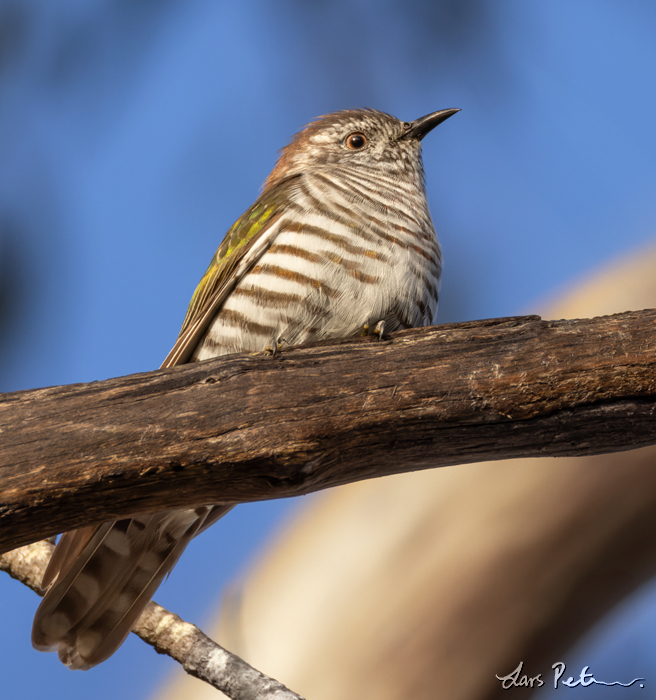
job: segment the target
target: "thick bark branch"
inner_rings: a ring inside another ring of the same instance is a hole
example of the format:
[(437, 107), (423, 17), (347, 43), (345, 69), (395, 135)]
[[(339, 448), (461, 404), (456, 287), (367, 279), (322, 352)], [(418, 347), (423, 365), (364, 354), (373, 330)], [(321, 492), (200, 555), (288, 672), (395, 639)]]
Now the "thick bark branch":
[(389, 342), (352, 341), (289, 350), (276, 357), (235, 355), (206, 362), (100, 382), (6, 394), (0, 401), (0, 552), (70, 528), (139, 512), (204, 503), (237, 502), (296, 495), (371, 477), (460, 463), (530, 456), (584, 455), (628, 449), (656, 443), (656, 309), (583, 320), (543, 321), (536, 317), (497, 319), (400, 332)]
[[(132, 632), (155, 648), (158, 653), (166, 654), (181, 664), (187, 673), (206, 682), (233, 700), (303, 700), (303, 698), (276, 681), (253, 668), (239, 657), (226, 650), (209, 638), (198, 628), (151, 601), (145, 609)], [(54, 548), (52, 543), (43, 541), (0, 555), (0, 568), (41, 595), (40, 584), (46, 567)]]

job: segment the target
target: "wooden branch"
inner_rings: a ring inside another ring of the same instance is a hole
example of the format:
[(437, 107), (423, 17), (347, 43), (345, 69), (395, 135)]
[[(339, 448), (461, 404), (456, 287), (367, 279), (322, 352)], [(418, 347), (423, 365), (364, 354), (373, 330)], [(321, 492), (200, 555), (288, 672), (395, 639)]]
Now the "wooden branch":
[[(240, 658), (226, 650), (209, 638), (198, 628), (151, 601), (145, 609), (133, 630), (141, 639), (155, 648), (158, 653), (166, 654), (181, 664), (187, 673), (206, 682), (233, 700), (304, 700), (277, 681), (256, 670)], [(41, 595), (40, 583), (54, 547), (51, 542), (43, 541), (0, 555), (0, 568)]]
[(240, 355), (107, 381), (6, 394), (0, 401), (0, 552), (67, 529), (140, 512), (205, 503), (238, 502), (297, 495), (376, 476), (461, 463), (529, 456), (582, 455), (623, 450), (656, 443), (656, 309), (581, 320), (543, 321), (534, 316), (491, 320), (404, 331), (385, 342), (354, 341), (288, 350), (276, 357)]

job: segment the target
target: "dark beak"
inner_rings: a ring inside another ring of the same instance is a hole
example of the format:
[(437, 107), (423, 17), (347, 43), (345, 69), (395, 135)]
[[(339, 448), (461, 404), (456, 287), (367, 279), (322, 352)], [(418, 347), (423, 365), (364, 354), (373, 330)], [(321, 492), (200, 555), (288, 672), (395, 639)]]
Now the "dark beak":
[(405, 139), (412, 138), (421, 140), (432, 130), (438, 125), (461, 110), (456, 108), (440, 110), (422, 117), (412, 122), (404, 124), (404, 131), (398, 139)]

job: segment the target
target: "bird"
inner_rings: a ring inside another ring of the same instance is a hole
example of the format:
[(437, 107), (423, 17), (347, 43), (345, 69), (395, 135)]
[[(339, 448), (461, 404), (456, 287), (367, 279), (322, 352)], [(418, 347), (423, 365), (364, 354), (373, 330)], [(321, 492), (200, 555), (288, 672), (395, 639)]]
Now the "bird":
[[(230, 227), (192, 297), (178, 337), (162, 368), (238, 352), (278, 352), (289, 345), (369, 334), (382, 338), (394, 330), (430, 325), (436, 316), (442, 265), (441, 250), (428, 207), (422, 158), (422, 138), (460, 109), (442, 109), (407, 123), (373, 108), (343, 110), (319, 117), (297, 133), (281, 153), (254, 204)], [(128, 517), (63, 533), (45, 572), (41, 588), (46, 593), (34, 616), (32, 646), (41, 651), (57, 651), (61, 661), (72, 669), (86, 670), (109, 658), (124, 641), (163, 579), (170, 573), (189, 541), (226, 514), (233, 506), (221, 503)]]

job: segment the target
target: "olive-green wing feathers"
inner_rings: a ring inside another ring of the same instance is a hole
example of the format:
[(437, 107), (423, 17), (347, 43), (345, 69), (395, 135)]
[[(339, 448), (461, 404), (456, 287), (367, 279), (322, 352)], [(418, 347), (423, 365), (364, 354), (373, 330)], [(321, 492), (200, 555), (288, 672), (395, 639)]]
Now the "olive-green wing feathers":
[(187, 362), (205, 332), (232, 290), (272, 244), (279, 230), (277, 223), (289, 202), (290, 189), (296, 185), (297, 175), (266, 189), (258, 199), (235, 223), (228, 231), (192, 297), (179, 335), (172, 349), (162, 364), (162, 369)]

